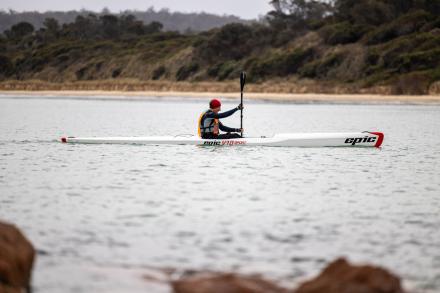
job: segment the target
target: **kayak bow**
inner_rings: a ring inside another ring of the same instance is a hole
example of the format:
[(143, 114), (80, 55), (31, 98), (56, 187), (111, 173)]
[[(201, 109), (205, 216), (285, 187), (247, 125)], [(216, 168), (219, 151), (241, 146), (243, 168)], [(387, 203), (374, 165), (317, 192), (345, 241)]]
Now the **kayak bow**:
[(129, 144), (152, 145), (186, 145), (209, 146), (262, 146), (285, 147), (380, 147), (384, 139), (384, 134), (380, 132), (359, 132), (355, 133), (294, 133), (278, 134), (271, 137), (255, 137), (232, 139), (219, 140), (215, 139), (202, 139), (197, 136), (184, 137), (180, 136), (135, 137), (65, 137), (61, 138), (61, 142), (65, 143), (84, 144)]

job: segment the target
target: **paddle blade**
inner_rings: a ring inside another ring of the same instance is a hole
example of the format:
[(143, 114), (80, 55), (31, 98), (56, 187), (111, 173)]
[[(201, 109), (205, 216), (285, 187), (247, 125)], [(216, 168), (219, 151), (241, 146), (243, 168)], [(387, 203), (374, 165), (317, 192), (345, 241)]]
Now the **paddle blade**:
[(245, 90), (244, 89), (244, 88), (246, 81), (246, 74), (247, 73), (243, 72), (240, 75), (240, 77), (241, 91)]

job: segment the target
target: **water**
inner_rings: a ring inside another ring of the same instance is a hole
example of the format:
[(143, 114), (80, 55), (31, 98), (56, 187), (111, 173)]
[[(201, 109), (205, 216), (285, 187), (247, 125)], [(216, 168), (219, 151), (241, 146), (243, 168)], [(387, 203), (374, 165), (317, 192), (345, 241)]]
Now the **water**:
[[(355, 262), (367, 262), (387, 267), (404, 278), (406, 285), (418, 292), (440, 292), (440, 135), (440, 107), (400, 105), (308, 105), (251, 103), (246, 105), (244, 126), (248, 135), (269, 135), (282, 132), (349, 131), (380, 130), (386, 133), (383, 149), (345, 148), (299, 148), (159, 146), (85, 145), (64, 145), (53, 140), (65, 135), (88, 136), (133, 136), (196, 133), (196, 119), (207, 101), (127, 101), (27, 99), (1, 98), (0, 106), (0, 218), (15, 223), (22, 228), (38, 249), (38, 258), (34, 272), (35, 292), (145, 292), (142, 274), (148, 268), (207, 269), (258, 273), (290, 285), (315, 275), (330, 261), (343, 255)], [(230, 127), (238, 126), (239, 114), (223, 122)], [(236, 105), (226, 104), (225, 109)]]

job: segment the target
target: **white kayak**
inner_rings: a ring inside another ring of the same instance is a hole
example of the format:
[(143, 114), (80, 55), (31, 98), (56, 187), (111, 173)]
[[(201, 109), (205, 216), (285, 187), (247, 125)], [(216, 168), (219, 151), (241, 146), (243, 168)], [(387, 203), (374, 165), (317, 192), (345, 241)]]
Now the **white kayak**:
[(261, 146), (284, 147), (380, 147), (384, 139), (384, 134), (380, 132), (356, 132), (354, 133), (294, 133), (278, 134), (271, 137), (249, 137), (234, 139), (202, 139), (197, 136), (167, 136), (145, 137), (65, 137), (61, 138), (61, 142), (65, 143), (84, 144), (129, 144), (152, 145), (186, 145), (209, 146)]

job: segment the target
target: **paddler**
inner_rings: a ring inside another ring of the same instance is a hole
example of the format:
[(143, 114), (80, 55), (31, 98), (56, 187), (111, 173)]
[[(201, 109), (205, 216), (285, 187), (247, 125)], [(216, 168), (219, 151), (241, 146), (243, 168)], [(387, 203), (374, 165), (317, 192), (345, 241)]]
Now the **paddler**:
[[(198, 129), (199, 136), (204, 139), (228, 139), (241, 138), (242, 129), (232, 128), (226, 126), (222, 124), (219, 120), (220, 119), (228, 117), (232, 115), (237, 111), (243, 108), (242, 104), (241, 104), (235, 108), (225, 112), (219, 113), (221, 110), (221, 102), (217, 99), (212, 99), (209, 104), (209, 109), (200, 115)], [(227, 132), (224, 134), (220, 134), (220, 131)]]

